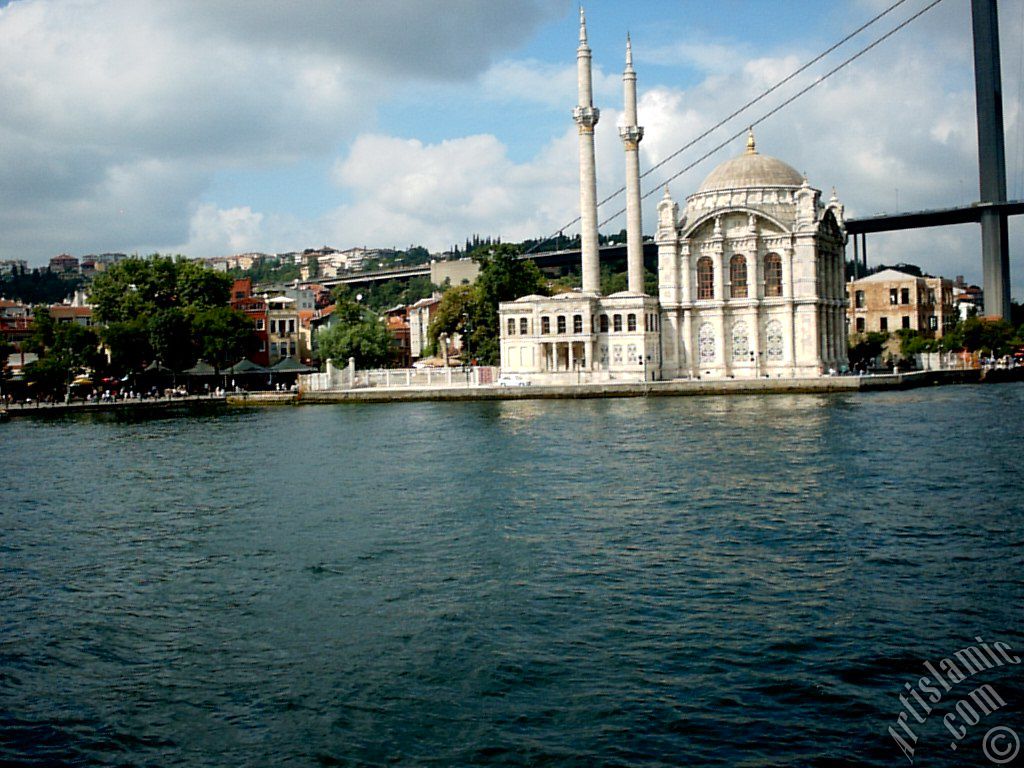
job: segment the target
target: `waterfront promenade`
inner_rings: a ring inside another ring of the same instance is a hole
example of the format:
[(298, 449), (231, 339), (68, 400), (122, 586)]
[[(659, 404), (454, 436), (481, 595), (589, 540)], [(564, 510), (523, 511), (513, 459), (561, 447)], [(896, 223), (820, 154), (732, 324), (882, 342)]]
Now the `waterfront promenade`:
[(29, 417), (57, 417), (67, 415), (102, 413), (157, 414), (194, 413), (202, 410), (223, 408), (227, 401), (226, 396), (204, 395), (167, 397), (163, 398), (127, 399), (94, 402), (82, 401), (47, 403), (13, 403), (3, 407), (2, 412), (6, 418)]
[(945, 384), (977, 383), (983, 379), (978, 369), (959, 370), (927, 371), (881, 375), (772, 379), (680, 380), (645, 382), (613, 382), (573, 385), (534, 385), (518, 387), (504, 387), (493, 385), (441, 387), (369, 387), (330, 391), (287, 393), (252, 393), (228, 394), (228, 405), (251, 406), (296, 403), (311, 404), (348, 402), (473, 401), (490, 400), (575, 399), (763, 394), (816, 394), (900, 389)]
[(240, 392), (219, 396), (191, 396), (154, 399), (94, 402), (12, 404), (3, 414), (7, 417), (53, 417), (81, 414), (117, 413), (129, 415), (186, 415), (232, 407), (255, 407), (306, 404), (526, 400), (536, 400), (776, 394), (827, 394), (909, 389), (929, 386), (994, 382), (1008, 380), (977, 369), (914, 372), (878, 375), (775, 379), (678, 380), (649, 382), (608, 382), (595, 384), (506, 387), (494, 385), (436, 387), (365, 387), (334, 391), (304, 392)]

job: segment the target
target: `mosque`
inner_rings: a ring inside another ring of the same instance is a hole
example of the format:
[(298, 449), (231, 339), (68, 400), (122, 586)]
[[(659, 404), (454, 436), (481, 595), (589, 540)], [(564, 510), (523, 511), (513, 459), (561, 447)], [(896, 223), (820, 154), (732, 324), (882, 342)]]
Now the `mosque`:
[(667, 189), (657, 208), (658, 297), (644, 294), (639, 148), (644, 133), (637, 120), (636, 78), (628, 36), (624, 76), (624, 125), (619, 129), (626, 160), (627, 291), (601, 296), (598, 244), (594, 131), (600, 116), (592, 98), (591, 55), (582, 8), (578, 52), (578, 103), (573, 112), (579, 136), (582, 290), (549, 297), (530, 295), (500, 305), (501, 369), (536, 383), (558, 384), (691, 378), (819, 377), (846, 365), (844, 208), (834, 193), (826, 204), (804, 176), (782, 161), (759, 153), (751, 131), (745, 153), (716, 167), (689, 198), (682, 213)]

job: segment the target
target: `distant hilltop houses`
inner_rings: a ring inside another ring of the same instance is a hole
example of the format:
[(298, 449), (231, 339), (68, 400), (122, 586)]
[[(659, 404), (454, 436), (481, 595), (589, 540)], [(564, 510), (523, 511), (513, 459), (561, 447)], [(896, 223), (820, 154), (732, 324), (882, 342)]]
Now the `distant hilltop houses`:
[(319, 248), (276, 254), (269, 254), (254, 252), (202, 260), (217, 271), (248, 270), (260, 265), (275, 266), (293, 265), (300, 267), (302, 279), (307, 280), (316, 277), (337, 277), (341, 274), (362, 271), (368, 263), (393, 258), (397, 252), (393, 249), (358, 247), (342, 250), (324, 246)]
[[(326, 246), (275, 254), (252, 252), (196, 259), (218, 272), (247, 271), (262, 267), (273, 269), (284, 267), (297, 267), (302, 280), (330, 278), (371, 269), (395, 266), (407, 266), (431, 261), (457, 258), (461, 255), (457, 251), (431, 254), (423, 247), (411, 247), (405, 252), (393, 248), (355, 247), (342, 250)], [(107, 253), (78, 256), (63, 253), (50, 258), (45, 268), (55, 275), (67, 277), (89, 277), (106, 269), (111, 265), (130, 257), (124, 253)], [(31, 272), (33, 268), (23, 259), (0, 260), (0, 277)]]

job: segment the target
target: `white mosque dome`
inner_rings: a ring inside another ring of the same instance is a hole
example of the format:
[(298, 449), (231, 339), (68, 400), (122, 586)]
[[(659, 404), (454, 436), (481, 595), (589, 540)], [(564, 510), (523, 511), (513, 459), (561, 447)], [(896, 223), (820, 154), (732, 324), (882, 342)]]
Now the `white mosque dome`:
[(778, 159), (757, 153), (752, 131), (748, 136), (747, 149), (745, 153), (722, 163), (705, 178), (697, 192), (708, 192), (720, 190), (759, 187), (802, 186), (804, 179), (803, 175), (791, 166)]

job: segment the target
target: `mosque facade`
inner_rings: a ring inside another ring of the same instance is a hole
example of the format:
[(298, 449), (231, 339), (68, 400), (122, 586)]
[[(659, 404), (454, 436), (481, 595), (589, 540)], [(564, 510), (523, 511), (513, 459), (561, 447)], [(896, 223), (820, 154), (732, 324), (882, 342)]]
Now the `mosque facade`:
[(644, 130), (637, 124), (636, 79), (628, 37), (624, 77), (624, 124), (619, 130), (626, 160), (627, 290), (606, 296), (600, 295), (594, 135), (600, 112), (593, 106), (586, 23), (581, 9), (578, 63), (578, 103), (573, 113), (579, 134), (582, 290), (549, 297), (530, 295), (500, 305), (501, 369), (537, 383), (559, 384), (692, 378), (819, 377), (846, 366), (844, 209), (834, 193), (826, 204), (804, 176), (783, 161), (759, 154), (751, 131), (744, 154), (721, 163), (686, 200), (682, 212), (667, 190), (657, 209), (658, 297), (645, 295), (638, 149)]

